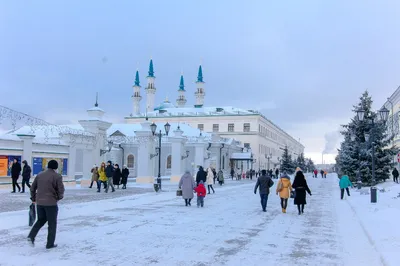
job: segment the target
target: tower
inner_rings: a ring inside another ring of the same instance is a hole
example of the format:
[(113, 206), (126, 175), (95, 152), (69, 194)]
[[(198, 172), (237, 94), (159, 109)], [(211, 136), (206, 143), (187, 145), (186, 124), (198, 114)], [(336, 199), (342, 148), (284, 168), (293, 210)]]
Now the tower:
[(140, 115), (140, 102), (142, 98), (140, 94), (140, 87), (141, 89), (139, 78), (139, 73), (140, 72), (136, 71), (135, 81), (133, 86), (133, 90), (134, 90), (132, 98), (133, 104), (133, 115)]
[(179, 89), (179, 91), (178, 89), (179, 95), (177, 101), (176, 99), (177, 107), (184, 107), (187, 101), (185, 97), (185, 92), (186, 92), (184, 87), (184, 80), (183, 75), (181, 75)]
[(148, 82), (146, 89), (146, 112), (150, 112), (154, 110), (155, 92), (156, 94), (155, 82), (155, 78), (154, 74), (153, 63), (152, 58), (150, 61), (149, 70), (147, 78), (147, 82)]
[(203, 107), (204, 103), (205, 92), (204, 88), (204, 84), (202, 70), (202, 66), (200, 65), (199, 67), (197, 81), (196, 80), (196, 85), (197, 89), (195, 93), (196, 101), (195, 106), (196, 108), (200, 108)]

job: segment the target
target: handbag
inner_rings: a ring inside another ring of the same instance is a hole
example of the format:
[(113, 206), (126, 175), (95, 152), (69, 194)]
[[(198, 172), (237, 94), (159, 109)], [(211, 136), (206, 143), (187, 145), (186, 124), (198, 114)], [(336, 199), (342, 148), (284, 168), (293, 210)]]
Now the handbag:
[(290, 193), (290, 198), (295, 198), (296, 196), (296, 191), (294, 190), (293, 189)]
[(36, 219), (36, 208), (35, 204), (32, 203), (30, 206), (29, 211), (29, 226), (32, 226), (34, 223)]
[(176, 192), (176, 196), (182, 196), (182, 190), (180, 189), (179, 188)]

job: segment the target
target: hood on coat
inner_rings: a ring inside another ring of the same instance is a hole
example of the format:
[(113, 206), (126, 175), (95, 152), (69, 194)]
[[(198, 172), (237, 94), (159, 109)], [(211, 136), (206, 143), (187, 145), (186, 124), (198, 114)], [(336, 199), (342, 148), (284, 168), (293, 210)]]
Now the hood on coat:
[(281, 177), (282, 179), (286, 179), (290, 180), (290, 176), (286, 174), (283, 174)]
[(190, 173), (186, 173), (181, 177), (184, 178), (193, 178), (191, 174)]

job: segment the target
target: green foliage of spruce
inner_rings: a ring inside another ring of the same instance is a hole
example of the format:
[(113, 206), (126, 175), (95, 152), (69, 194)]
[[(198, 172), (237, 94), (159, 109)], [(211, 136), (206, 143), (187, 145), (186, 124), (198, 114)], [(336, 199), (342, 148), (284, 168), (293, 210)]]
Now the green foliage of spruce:
[(293, 174), (295, 171), (295, 167), (296, 169), (295, 163), (292, 158), (291, 154), (289, 152), (287, 147), (285, 147), (282, 155), (281, 168), (281, 172), (286, 172), (289, 174)]
[[(393, 136), (388, 136), (386, 128), (386, 123), (382, 121), (378, 121), (379, 114), (371, 110), (373, 101), (366, 90), (362, 95), (358, 104), (353, 107), (354, 116), (347, 125), (342, 125), (343, 130), (340, 132), (344, 136), (344, 140), (341, 144), (336, 157), (336, 163), (340, 175), (348, 175), (352, 181), (357, 181), (357, 174), (360, 170), (361, 180), (364, 184), (372, 185), (372, 142), (371, 144), (372, 133), (374, 135), (375, 151), (375, 174), (376, 182), (382, 182), (390, 178), (390, 173), (393, 166), (393, 161), (394, 155), (398, 152), (397, 148), (392, 146)], [(358, 121), (356, 111), (361, 107), (365, 112), (364, 121)], [(365, 133), (369, 133), (371, 136), (368, 143), (365, 139)], [(370, 119), (374, 119), (375, 124), (369, 123)], [(355, 140), (351, 141), (351, 135), (355, 135)]]

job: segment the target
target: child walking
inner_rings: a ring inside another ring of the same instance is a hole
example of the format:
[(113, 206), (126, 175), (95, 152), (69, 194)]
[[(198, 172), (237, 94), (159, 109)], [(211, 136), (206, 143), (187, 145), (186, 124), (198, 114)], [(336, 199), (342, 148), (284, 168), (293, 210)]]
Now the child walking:
[(204, 205), (204, 199), (206, 195), (206, 189), (203, 181), (200, 181), (197, 187), (194, 189), (197, 194), (197, 207), (203, 207)]

